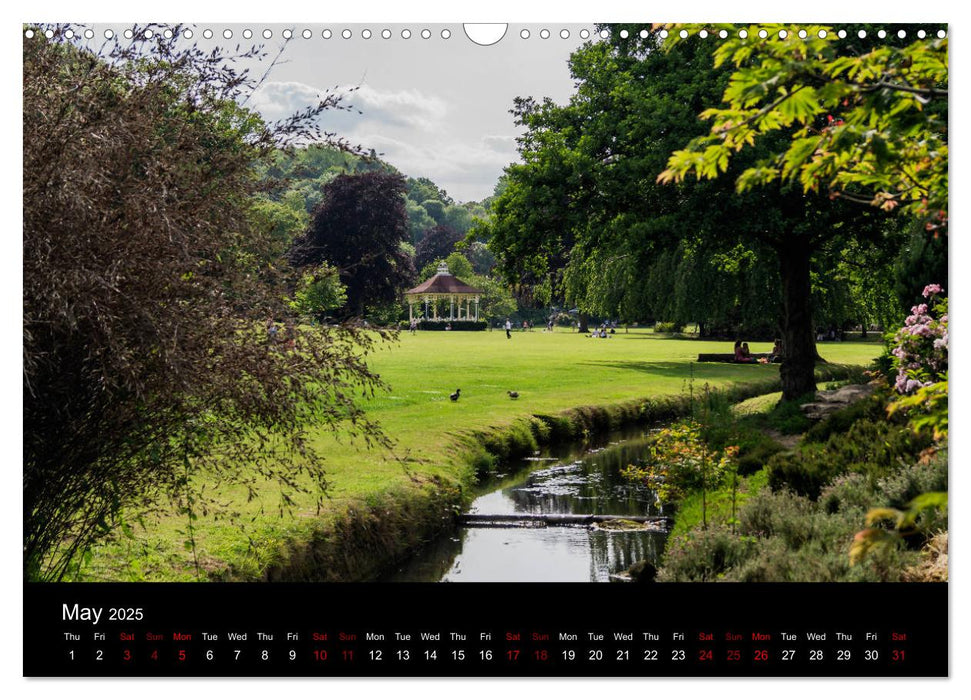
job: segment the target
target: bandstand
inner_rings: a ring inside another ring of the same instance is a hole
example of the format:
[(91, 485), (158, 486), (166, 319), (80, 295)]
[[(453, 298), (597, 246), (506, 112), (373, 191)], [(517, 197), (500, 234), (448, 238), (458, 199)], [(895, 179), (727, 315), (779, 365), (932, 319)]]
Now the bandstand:
[[(405, 299), (409, 306), (409, 322), (414, 321), (414, 307), (424, 305), (424, 319), (435, 321), (478, 321), (479, 301), (483, 291), (469, 286), (451, 274), (443, 261), (438, 267), (435, 275), (416, 287), (405, 292)], [(436, 301), (449, 300), (449, 312), (447, 317), (438, 317)]]

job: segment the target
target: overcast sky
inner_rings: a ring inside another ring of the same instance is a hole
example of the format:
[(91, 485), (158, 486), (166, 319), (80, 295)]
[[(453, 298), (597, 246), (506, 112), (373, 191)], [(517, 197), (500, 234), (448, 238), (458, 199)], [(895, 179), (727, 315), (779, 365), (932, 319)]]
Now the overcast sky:
[[(327, 112), (322, 121), (324, 128), (366, 148), (374, 148), (406, 175), (429, 177), (459, 201), (479, 200), (490, 195), (503, 167), (517, 158), (514, 140), (518, 132), (509, 113), (516, 95), (549, 96), (560, 103), (568, 100), (573, 88), (567, 65), (568, 54), (582, 43), (581, 29), (593, 30), (592, 25), (510, 25), (504, 38), (493, 46), (478, 46), (467, 37), (461, 25), (399, 24), (294, 26), (295, 35), (286, 48), (284, 57), (249, 103), (269, 119), (275, 119), (315, 103), (320, 92), (338, 86), (361, 86), (347, 99), (355, 108), (354, 112)], [(276, 52), (284, 25), (276, 25), (266, 48)], [(432, 30), (429, 40), (420, 37), (423, 27)], [(371, 39), (363, 39), (360, 32), (367, 27), (372, 33)], [(304, 28), (312, 29), (312, 39), (301, 38)], [(350, 40), (340, 37), (345, 28), (354, 32)], [(320, 35), (326, 27), (334, 33), (329, 40)], [(381, 31), (390, 28), (393, 37), (382, 39)], [(539, 37), (543, 28), (551, 30), (549, 39)], [(411, 31), (410, 39), (400, 37), (405, 27)], [(447, 40), (440, 36), (446, 27), (452, 34)], [(531, 32), (528, 39), (521, 38), (523, 28)], [(569, 39), (559, 37), (563, 29), (569, 31)], [(233, 46), (243, 27), (237, 26)]]

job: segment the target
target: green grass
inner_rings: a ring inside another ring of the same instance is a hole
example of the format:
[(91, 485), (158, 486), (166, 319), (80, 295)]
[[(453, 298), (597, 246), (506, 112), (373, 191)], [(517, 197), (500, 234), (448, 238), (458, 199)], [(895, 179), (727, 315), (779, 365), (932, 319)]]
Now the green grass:
[[(779, 365), (696, 364), (699, 352), (730, 352), (731, 343), (665, 338), (644, 330), (620, 331), (608, 339), (594, 339), (559, 329), (554, 332), (514, 332), (511, 340), (498, 331), (402, 333), (398, 343), (384, 347), (371, 357), (371, 364), (391, 390), (367, 402), (368, 415), (378, 420), (395, 442), (393, 453), (367, 450), (322, 431), (313, 441), (326, 457), (330, 490), (324, 511), (318, 514), (311, 498), (298, 501), (296, 518), (277, 516), (276, 488), (269, 484), (261, 501), (247, 502), (243, 489), (227, 489), (221, 496), (242, 514), (236, 522), (201, 517), (194, 522), (197, 550), (204, 578), (257, 578), (266, 575), (267, 567), (286, 557), (287, 540), (330, 537), (348, 511), (366, 508), (375, 515), (375, 528), (382, 526), (380, 513), (389, 513), (422, 489), (428, 492), (447, 487), (468, 490), (473, 478), (472, 467), (460, 457), (463, 436), (512, 425), (517, 419), (536, 414), (553, 414), (576, 406), (604, 406), (638, 398), (681, 394), (692, 380), (696, 392), (706, 383), (714, 387), (777, 378)], [(134, 538), (121, 537), (97, 549), (81, 578), (117, 580), (177, 580), (197, 578), (190, 551), (185, 548), (185, 519), (166, 515), (134, 529)], [(832, 363), (866, 365), (881, 351), (878, 342), (824, 343), (819, 352)], [(752, 352), (769, 352), (771, 343), (751, 343)], [(452, 403), (448, 394), (461, 387), (461, 400)], [(511, 401), (506, 391), (519, 391), (520, 398)]]
[[(674, 525), (670, 534), (671, 539), (687, 535), (695, 529), (702, 526), (704, 520), (702, 495), (700, 491), (691, 493), (679, 503)], [(730, 484), (708, 493), (705, 499), (705, 512), (709, 527), (715, 527), (720, 524), (730, 524), (732, 509), (732, 490)], [(764, 469), (745, 477), (739, 477), (735, 496), (736, 502), (736, 517), (742, 506), (749, 498), (768, 484), (768, 478)]]

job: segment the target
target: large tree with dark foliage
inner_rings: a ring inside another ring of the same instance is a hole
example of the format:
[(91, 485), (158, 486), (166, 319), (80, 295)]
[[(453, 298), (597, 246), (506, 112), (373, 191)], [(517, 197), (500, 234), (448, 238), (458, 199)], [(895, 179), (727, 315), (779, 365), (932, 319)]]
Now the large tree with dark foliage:
[(363, 317), (369, 307), (377, 307), (397, 301), (402, 290), (415, 279), (414, 266), (409, 255), (403, 250), (401, 244), (410, 238), (404, 200), (405, 178), (398, 173), (376, 171), (352, 175), (340, 175), (323, 187), (323, 199), (315, 211), (308, 232), (296, 241), (290, 253), (290, 262), (297, 267), (327, 263), (339, 269), (341, 282), (346, 287), (347, 303), (343, 311), (346, 317)]
[[(381, 441), (384, 437), (355, 404), (355, 397), (381, 386), (364, 361), (373, 337), (351, 329), (306, 328), (289, 321), (284, 290), (273, 287), (262, 271), (271, 266), (272, 233), (253, 223), (254, 164), (294, 137), (303, 141), (321, 137), (313, 125), (322, 110), (342, 106), (333, 96), (295, 118), (271, 126), (238, 106), (254, 85), (223, 52), (182, 47), (178, 26), (169, 41), (158, 26), (149, 40), (138, 27), (135, 40), (105, 47), (100, 55), (67, 38), (65, 28), (55, 26), (50, 40), (40, 31), (23, 43), (23, 261), (24, 576), (28, 579), (62, 580), (96, 539), (156, 508), (175, 509), (186, 518), (187, 543), (194, 548), (193, 520), (220, 510), (220, 485), (244, 486), (251, 498), (263, 499), (266, 489), (279, 494), (281, 510), (289, 507), (296, 492), (310, 492), (320, 499), (325, 485), (322, 455), (316, 454), (303, 431), (309, 424), (345, 429)], [(267, 334), (267, 318), (285, 322), (287, 342), (274, 342)]]
[(456, 244), (463, 239), (463, 235), (446, 225), (439, 225), (428, 231), (425, 236), (416, 246), (415, 263), (416, 268), (420, 270), (430, 263), (447, 258), (455, 249)]

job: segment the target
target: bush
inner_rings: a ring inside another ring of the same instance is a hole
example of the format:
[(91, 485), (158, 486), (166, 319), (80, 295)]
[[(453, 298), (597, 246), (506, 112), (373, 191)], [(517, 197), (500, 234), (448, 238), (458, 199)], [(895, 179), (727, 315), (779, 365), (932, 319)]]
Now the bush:
[(748, 558), (757, 546), (755, 538), (741, 538), (734, 535), (726, 528), (714, 528), (706, 531), (698, 531), (668, 543), (668, 550), (664, 557), (664, 566), (660, 569), (656, 580), (660, 582), (687, 581), (713, 581), (722, 579), (725, 573)]
[(866, 476), (856, 473), (852, 473), (838, 477), (821, 491), (818, 501), (824, 512), (831, 514), (842, 512), (855, 511), (861, 523), (865, 515), (874, 502), (874, 491)]
[[(866, 565), (854, 566), (849, 561), (849, 549), (867, 507), (849, 503), (869, 496), (872, 504), (874, 492), (861, 475), (853, 475), (827, 490), (827, 497), (816, 503), (790, 492), (774, 493), (766, 489), (748, 499), (740, 510), (738, 535), (734, 536), (724, 527), (706, 532), (698, 530), (670, 541), (658, 581), (710, 581), (715, 580), (749, 582), (788, 581), (818, 582), (837, 581), (898, 581), (906, 567), (916, 562), (916, 553), (894, 548), (879, 552)], [(846, 499), (846, 506), (828, 513), (829, 497)]]
[(682, 333), (685, 325), (673, 322), (656, 322), (654, 326), (654, 333)]
[[(279, 264), (280, 242), (259, 216), (263, 185), (254, 175), (254, 166), (274, 154), (281, 143), (311, 138), (322, 110), (340, 106), (341, 98), (325, 94), (318, 106), (270, 126), (239, 105), (258, 83), (234, 67), (234, 58), (218, 48), (208, 52), (158, 32), (91, 50), (58, 28), (23, 43), (23, 240), (23, 567), (25, 579), (60, 580), (85, 559), (96, 539), (153, 511), (171, 508), (185, 518), (188, 544), (195, 555), (192, 521), (201, 513), (236, 516), (217, 496), (222, 486), (232, 486), (254, 498), (279, 492), (280, 512), (289, 510), (298, 491), (322, 500), (326, 484), (323, 457), (307, 437), (306, 427), (361, 435), (380, 445), (388, 442), (356, 401), (383, 386), (364, 361), (378, 339), (352, 329), (304, 327), (289, 308)], [(268, 318), (283, 321), (287, 342), (274, 342)], [(329, 135), (325, 140), (340, 149), (343, 144)]]
[(811, 443), (802, 445), (794, 452), (775, 455), (768, 461), (769, 484), (773, 490), (789, 489), (816, 501), (825, 485), (841, 474), (852, 472), (864, 474), (874, 479), (885, 475), (901, 462), (913, 462), (920, 452), (931, 444), (931, 436), (889, 424), (885, 421), (859, 420), (844, 434), (832, 434), (825, 444)]
[(819, 443), (826, 442), (832, 435), (847, 432), (858, 420), (867, 419), (874, 421), (886, 418), (885, 399), (877, 394), (855, 403), (841, 410), (831, 414), (810, 428), (803, 437), (803, 443), (814, 442)]
[(943, 492), (948, 490), (948, 471), (947, 450), (941, 450), (928, 459), (901, 469), (878, 480), (876, 486), (880, 503), (895, 508), (901, 508), (922, 493), (933, 492)]

